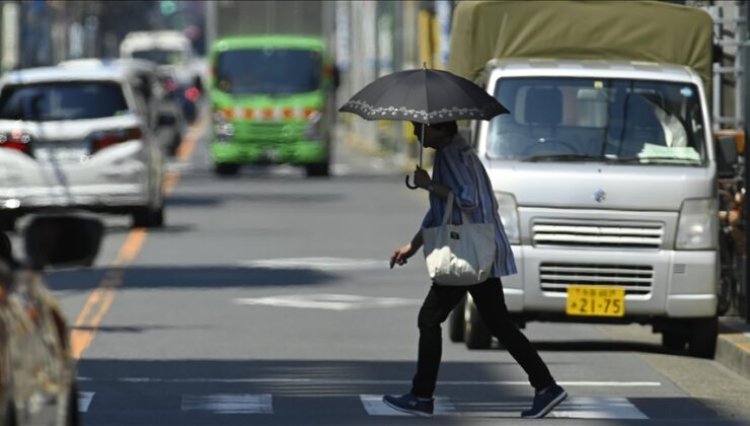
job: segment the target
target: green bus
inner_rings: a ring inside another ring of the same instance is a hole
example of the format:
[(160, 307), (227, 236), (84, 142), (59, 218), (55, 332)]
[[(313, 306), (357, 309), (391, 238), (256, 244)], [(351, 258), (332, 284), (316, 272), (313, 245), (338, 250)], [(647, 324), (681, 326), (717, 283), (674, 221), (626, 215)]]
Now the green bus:
[(209, 59), (210, 67), (209, 90), (213, 123), (213, 132), (210, 144), (210, 152), (218, 175), (236, 175), (243, 164), (288, 164), (304, 167), (308, 176), (327, 176), (329, 172), (335, 108), (335, 91), (338, 84), (338, 74), (332, 60), (327, 54), (324, 40), (320, 37), (284, 35), (250, 35), (222, 38), (213, 43)]

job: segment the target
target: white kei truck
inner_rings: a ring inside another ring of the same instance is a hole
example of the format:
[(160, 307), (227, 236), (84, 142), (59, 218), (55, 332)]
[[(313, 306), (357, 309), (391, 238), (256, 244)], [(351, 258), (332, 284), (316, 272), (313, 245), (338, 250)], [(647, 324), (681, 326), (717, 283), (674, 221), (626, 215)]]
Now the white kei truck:
[[(687, 350), (691, 356), (711, 358), (715, 352), (717, 333), (717, 288), (719, 279), (717, 175), (717, 151), (714, 145), (708, 103), (712, 69), (712, 19), (704, 10), (660, 1), (459, 1), (454, 12), (448, 69), (481, 85), (511, 111), (490, 121), (472, 122), (467, 133), (491, 177), (503, 222), (518, 266), (518, 274), (502, 278), (506, 305), (520, 327), (531, 321), (651, 324), (668, 350)], [(468, 348), (487, 348), (493, 342), (469, 296), (450, 316), (449, 331), (452, 341), (465, 341)]]

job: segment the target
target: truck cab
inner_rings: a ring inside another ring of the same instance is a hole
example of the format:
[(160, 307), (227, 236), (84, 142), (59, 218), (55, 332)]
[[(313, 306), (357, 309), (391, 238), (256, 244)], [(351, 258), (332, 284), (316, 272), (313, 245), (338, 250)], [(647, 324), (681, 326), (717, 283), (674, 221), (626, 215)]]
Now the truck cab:
[[(511, 112), (488, 121), (472, 123), (471, 139), (492, 180), (501, 217), (517, 263), (518, 274), (502, 278), (507, 307), (520, 326), (530, 321), (629, 323), (652, 325), (665, 347), (701, 357), (714, 357), (717, 333), (717, 297), (719, 280), (717, 163), (708, 104), (711, 69), (711, 18), (700, 9), (661, 3), (582, 2), (559, 5), (554, 2), (473, 1), (460, 3), (455, 13), (450, 69), (482, 86)], [(451, 316), (451, 337), (473, 348), (489, 347), (491, 340), (470, 299)], [(681, 28), (665, 27), (662, 22), (674, 22)]]
[(242, 165), (257, 164), (289, 164), (304, 167), (308, 176), (327, 176), (329, 172), (333, 118), (332, 109), (337, 79), (333, 63), (326, 53), (324, 41), (319, 37), (305, 36), (248, 36), (232, 36), (219, 40), (213, 46), (210, 57), (210, 92), (214, 129), (211, 147), (216, 173), (220, 175), (232, 175), (237, 173)]
[(699, 76), (684, 67), (622, 62), (503, 60), (490, 63), (486, 88), (511, 112), (478, 125), (474, 144), (492, 179), (505, 229), (517, 259), (519, 273), (503, 279), (507, 306), (523, 322), (533, 320), (566, 320), (593, 321), (601, 319), (654, 324), (674, 341), (697, 342), (690, 347), (700, 354), (710, 352), (709, 343), (715, 336), (716, 293), (718, 277), (716, 171), (705, 98)]

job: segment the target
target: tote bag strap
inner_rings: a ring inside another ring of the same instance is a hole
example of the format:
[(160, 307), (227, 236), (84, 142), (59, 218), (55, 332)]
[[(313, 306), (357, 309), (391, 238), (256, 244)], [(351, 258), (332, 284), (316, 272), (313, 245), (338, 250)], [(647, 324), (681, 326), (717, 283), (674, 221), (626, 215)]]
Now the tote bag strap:
[[(452, 217), (453, 208), (455, 203), (455, 197), (453, 192), (449, 192), (448, 197), (446, 203), (446, 207), (443, 218), (442, 226), (446, 226), (448, 224)], [(471, 223), (467, 215), (461, 210), (462, 223), (465, 224)]]

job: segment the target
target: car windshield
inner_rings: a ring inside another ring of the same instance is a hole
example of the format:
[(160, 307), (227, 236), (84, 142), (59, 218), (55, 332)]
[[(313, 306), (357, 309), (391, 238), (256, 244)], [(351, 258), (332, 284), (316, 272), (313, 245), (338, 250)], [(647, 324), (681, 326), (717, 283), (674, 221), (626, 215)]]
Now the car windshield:
[(154, 62), (159, 65), (177, 65), (183, 60), (183, 51), (171, 49), (151, 49), (143, 50), (137, 50), (132, 52), (131, 54), (133, 58), (146, 60)]
[(320, 88), (322, 67), (322, 58), (318, 52), (300, 49), (244, 49), (224, 52), (219, 55), (216, 68), (217, 84), (219, 90), (234, 94), (257, 94), (280, 95), (311, 92)]
[(58, 83), (52, 83), (17, 85), (6, 86), (0, 94), (0, 119), (17, 120), (42, 121), (91, 119), (123, 115), (129, 111), (120, 85), (112, 82), (70, 82)]
[(489, 126), (487, 153), (488, 158), (529, 161), (603, 161), (615, 163), (701, 165), (705, 163), (706, 149), (702, 111), (697, 88), (691, 84), (638, 80), (586, 78), (502, 78), (495, 91), (495, 96), (511, 113), (494, 117)]

